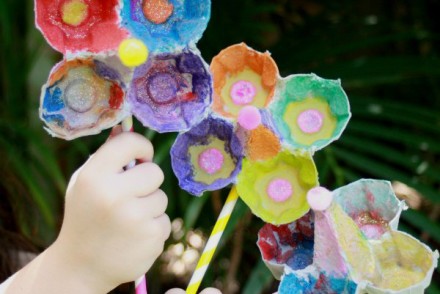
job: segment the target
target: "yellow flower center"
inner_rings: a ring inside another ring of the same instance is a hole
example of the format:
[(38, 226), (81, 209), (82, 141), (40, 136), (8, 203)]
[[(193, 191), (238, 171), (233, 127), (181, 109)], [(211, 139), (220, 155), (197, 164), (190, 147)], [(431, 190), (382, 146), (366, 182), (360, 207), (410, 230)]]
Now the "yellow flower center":
[(63, 22), (69, 25), (74, 26), (78, 26), (85, 21), (88, 15), (88, 5), (82, 1), (80, 0), (72, 0), (64, 3), (61, 10), (62, 18)]

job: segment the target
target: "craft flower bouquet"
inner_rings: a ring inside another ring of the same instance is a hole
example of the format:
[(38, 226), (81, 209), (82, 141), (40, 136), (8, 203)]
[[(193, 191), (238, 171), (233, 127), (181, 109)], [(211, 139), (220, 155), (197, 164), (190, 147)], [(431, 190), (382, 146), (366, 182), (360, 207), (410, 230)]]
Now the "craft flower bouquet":
[[(276, 278), (281, 280), (278, 293), (422, 293), (429, 284), (439, 255), (412, 237), (397, 230), (400, 214), (405, 205), (396, 198), (388, 181), (361, 180), (331, 192), (320, 186), (313, 155), (340, 137), (351, 117), (349, 102), (339, 80), (327, 80), (312, 74), (296, 74), (281, 78), (276, 64), (269, 54), (255, 51), (243, 43), (231, 46), (221, 51), (208, 66), (196, 46), (209, 21), (211, 5), (210, 0), (35, 0), (36, 24), (50, 44), (65, 56), (53, 69), (41, 93), (40, 116), (51, 135), (68, 140), (95, 134), (123, 122), (131, 128), (130, 119), (132, 115), (146, 127), (159, 132), (180, 132), (171, 150), (172, 166), (181, 188), (196, 196), (201, 196), (205, 192), (233, 186), (186, 293), (196, 293), (239, 196), (256, 215), (267, 223), (258, 233), (258, 243), (263, 259)], [(133, 38), (148, 47), (150, 54), (147, 61), (131, 64), (130, 48), (125, 62), (118, 53), (122, 43)], [(145, 286), (141, 278), (136, 293), (145, 293)]]

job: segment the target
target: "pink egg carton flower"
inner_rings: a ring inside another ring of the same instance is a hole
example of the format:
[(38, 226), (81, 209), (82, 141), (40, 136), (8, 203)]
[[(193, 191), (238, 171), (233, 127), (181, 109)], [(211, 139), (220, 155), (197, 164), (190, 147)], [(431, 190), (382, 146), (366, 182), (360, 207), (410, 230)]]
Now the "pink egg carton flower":
[(123, 39), (128, 38), (129, 32), (121, 27), (119, 13), (120, 5), (120, 1), (116, 0), (108, 0), (104, 1), (98, 0), (35, 0), (35, 7), (36, 25), (52, 47), (64, 54), (71, 53), (83, 52), (99, 53), (103, 51), (115, 50)]

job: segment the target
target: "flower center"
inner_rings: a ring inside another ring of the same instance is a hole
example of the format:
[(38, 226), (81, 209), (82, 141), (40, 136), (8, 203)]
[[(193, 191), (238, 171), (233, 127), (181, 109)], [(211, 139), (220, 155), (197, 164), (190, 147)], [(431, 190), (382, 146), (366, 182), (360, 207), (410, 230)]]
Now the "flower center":
[(310, 109), (304, 111), (298, 116), (297, 123), (302, 132), (309, 134), (317, 133), (318, 132), (322, 129), (324, 116), (320, 111), (314, 109)]
[(239, 105), (246, 105), (250, 103), (254, 100), (254, 98), (256, 95), (256, 89), (254, 85), (250, 82), (246, 81), (237, 81), (231, 88), (230, 95), (234, 104)]
[(284, 179), (278, 178), (279, 179), (275, 179), (270, 182), (267, 188), (267, 193), (271, 199), (275, 201), (276, 202), (283, 202), (287, 200), (291, 197), (293, 193), (293, 189), (291, 183), (288, 181)]
[(202, 170), (211, 175), (216, 173), (222, 169), (224, 162), (224, 157), (222, 153), (219, 149), (215, 148), (211, 148), (206, 150), (201, 153), (200, 154), (198, 158), (198, 163)]
[(148, 83), (148, 92), (150, 96), (156, 103), (163, 104), (169, 103), (173, 101), (176, 97), (178, 89), (178, 85), (176, 80), (171, 74), (167, 73), (159, 73), (149, 78)]
[(95, 87), (90, 83), (86, 80), (82, 79), (77, 79), (68, 84), (64, 94), (65, 96), (65, 100), (69, 108), (79, 113), (83, 113), (88, 111), (92, 108), (95, 103), (96, 99)]
[(70, 1), (66, 1), (62, 6), (61, 11), (62, 21), (66, 24), (73, 26), (78, 26), (85, 21), (88, 15), (88, 5), (82, 1), (80, 0), (72, 0)]
[(150, 21), (156, 24), (161, 24), (167, 21), (172, 14), (174, 9), (174, 6), (167, 0), (144, 0), (143, 5), (143, 12), (145, 17)]

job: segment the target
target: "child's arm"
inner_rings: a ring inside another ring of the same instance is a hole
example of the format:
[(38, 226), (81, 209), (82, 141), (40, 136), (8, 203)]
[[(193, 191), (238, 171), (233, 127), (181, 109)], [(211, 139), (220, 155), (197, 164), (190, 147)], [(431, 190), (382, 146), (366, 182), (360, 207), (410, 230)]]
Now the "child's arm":
[[(163, 250), (164, 241), (170, 236), (170, 221), (165, 212), (167, 204), (167, 197), (159, 188), (163, 180), (163, 174), (159, 167), (151, 162), (153, 155), (153, 149), (151, 143), (140, 135), (126, 132), (108, 141), (73, 175), (66, 193), (65, 216), (59, 237), (50, 247), (16, 275), (6, 293), (31, 293), (35, 294), (68, 293), (106, 293), (122, 283), (132, 281), (146, 272)], [(127, 171), (122, 168), (135, 158), (145, 162)]]

